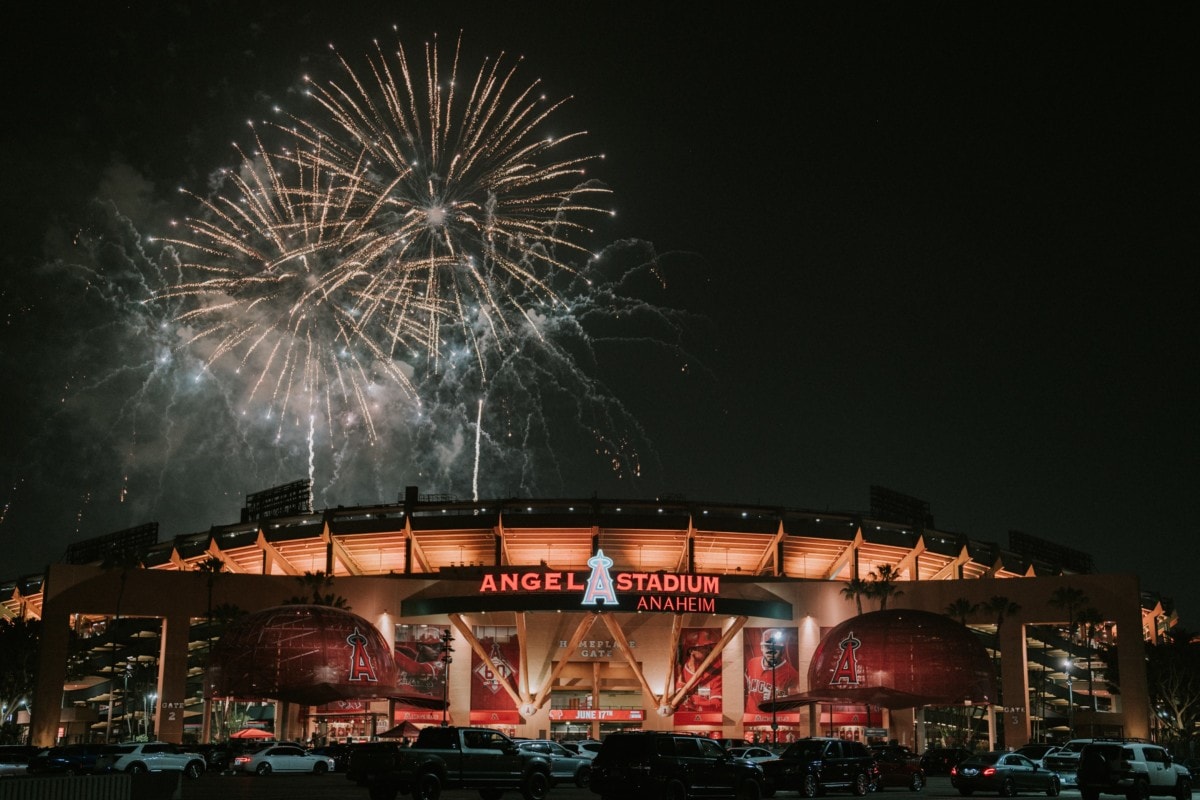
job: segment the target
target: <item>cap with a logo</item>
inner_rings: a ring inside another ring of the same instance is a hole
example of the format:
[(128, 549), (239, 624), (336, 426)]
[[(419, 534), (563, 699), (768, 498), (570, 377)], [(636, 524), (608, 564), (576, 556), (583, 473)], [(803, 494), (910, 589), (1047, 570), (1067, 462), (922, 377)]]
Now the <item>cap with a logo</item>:
[(686, 650), (702, 649), (705, 650), (713, 648), (717, 643), (716, 637), (709, 630), (704, 629), (696, 631), (691, 631), (686, 634), (684, 638), (684, 646)]

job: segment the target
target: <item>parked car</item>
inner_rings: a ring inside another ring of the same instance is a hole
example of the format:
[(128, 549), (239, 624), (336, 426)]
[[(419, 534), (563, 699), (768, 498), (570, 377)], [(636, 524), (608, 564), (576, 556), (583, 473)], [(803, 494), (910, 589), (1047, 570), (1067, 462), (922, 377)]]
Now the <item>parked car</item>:
[(1077, 784), (1077, 773), (1079, 766), (1079, 759), (1084, 747), (1094, 740), (1090, 738), (1081, 738), (1068, 741), (1055, 751), (1044, 755), (1041, 762), (1045, 768), (1058, 774), (1062, 787), (1074, 788)]
[(352, 753), (355, 748), (361, 746), (362, 743), (335, 743), (314, 748), (310, 752), (318, 755), (327, 756), (333, 759), (335, 772), (343, 773), (347, 771)]
[(921, 756), (920, 765), (927, 775), (948, 775), (953, 767), (973, 754), (969, 749), (955, 747), (935, 747), (927, 749)]
[(94, 771), (98, 773), (117, 772), (139, 773), (169, 771), (181, 771), (187, 779), (199, 777), (206, 769), (204, 757), (200, 754), (166, 742), (145, 742), (107, 745), (96, 758)]
[(926, 786), (926, 774), (921, 765), (920, 756), (907, 747), (900, 745), (878, 745), (870, 748), (878, 769), (878, 776), (875, 788), (881, 790), (887, 787), (902, 787), (914, 791), (920, 791)]
[(582, 757), (594, 760), (600, 749), (602, 743), (595, 740), (586, 739), (582, 740), (571, 740), (560, 742), (561, 745), (570, 751)]
[(1059, 745), (1043, 743), (1034, 743), (1025, 745), (1016, 749), (1016, 752), (1024, 755), (1040, 767), (1045, 766), (1043, 762), (1044, 757), (1052, 754), (1056, 752), (1060, 749)]
[(28, 774), (28, 770), (30, 755), (24, 748), (15, 747), (0, 747), (0, 778), (9, 777)]
[(571, 783), (581, 788), (586, 788), (590, 779), (592, 759), (571, 752), (558, 743), (550, 740), (527, 740), (518, 740), (517, 744), (520, 749), (539, 753), (549, 757), (551, 766), (551, 776), (553, 784)]
[(335, 770), (335, 761), (331, 756), (309, 753), (298, 745), (278, 744), (266, 747), (253, 753), (240, 755), (234, 758), (232, 767), (235, 772), (265, 776), (275, 773), (309, 773), (320, 776)]
[(80, 775), (92, 773), (95, 769), (97, 757), (108, 746), (100, 744), (74, 744), (51, 747), (42, 750), (29, 759), (29, 773), (34, 774), (61, 774)]
[(727, 749), (730, 755), (739, 758), (743, 758), (760, 763), (777, 759), (778, 755), (763, 747), (757, 746), (744, 747), (735, 747)]
[(953, 768), (950, 773), (951, 783), (963, 796), (969, 796), (977, 791), (995, 792), (1004, 797), (1011, 797), (1023, 791), (1044, 792), (1047, 797), (1057, 797), (1061, 790), (1061, 783), (1057, 774), (1048, 769), (1038, 767), (1029, 758), (1015, 752), (1003, 751), (991, 751), (969, 757)]
[(607, 736), (593, 764), (590, 785), (591, 791), (608, 800), (655, 797), (670, 800), (690, 800), (697, 797), (721, 797), (741, 800), (757, 798), (764, 793), (763, 767), (751, 761), (730, 756), (717, 742), (701, 736), (668, 732), (613, 732)]
[(864, 795), (878, 784), (878, 768), (873, 757), (864, 744), (830, 737), (809, 737), (795, 740), (775, 760), (762, 762), (768, 796), (779, 790), (797, 790), (807, 798), (836, 789), (850, 790), (856, 796)]
[(1083, 800), (1098, 800), (1101, 794), (1121, 794), (1132, 800), (1145, 800), (1152, 795), (1172, 796), (1182, 800), (1190, 800), (1192, 793), (1192, 774), (1187, 766), (1174, 760), (1171, 754), (1161, 746), (1141, 741), (1098, 739), (1084, 746), (1080, 756), (1077, 785)]

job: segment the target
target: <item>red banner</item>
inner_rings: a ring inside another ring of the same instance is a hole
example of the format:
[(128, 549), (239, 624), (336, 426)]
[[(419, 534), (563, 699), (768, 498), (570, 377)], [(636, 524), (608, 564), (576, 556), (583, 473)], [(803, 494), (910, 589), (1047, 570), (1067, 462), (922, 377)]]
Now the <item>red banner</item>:
[(713, 725), (719, 727), (723, 725), (723, 714), (719, 712), (677, 712), (674, 716), (674, 721), (675, 727), (691, 726), (698, 725)]
[(549, 718), (554, 721), (643, 721), (646, 713), (640, 709), (550, 709)]
[[(759, 703), (798, 692), (800, 687), (800, 678), (796, 665), (798, 661), (798, 644), (795, 629), (781, 627), (759, 628), (743, 628), (743, 645), (745, 669), (745, 702), (744, 709), (746, 717), (764, 714), (770, 724), (770, 713), (760, 711)], [(786, 715), (789, 724), (799, 724), (799, 712)], [(778, 724), (783, 724), (785, 716), (776, 714)]]
[(442, 658), (442, 636), (448, 629), (430, 625), (397, 625), (395, 632), (394, 658), (397, 670), (397, 690), (402, 695), (415, 695), (438, 699), (443, 698), (445, 674), (445, 664)]
[[(676, 717), (677, 725), (681, 714), (688, 717), (692, 714), (715, 714), (719, 724), (723, 705), (723, 685), (721, 656), (718, 654), (689, 692), (676, 707)], [(676, 677), (675, 686), (676, 692), (690, 682), (703, 662), (713, 650), (720, 639), (720, 628), (682, 628), (675, 670)]]
[(522, 721), (519, 714), (515, 709), (510, 711), (504, 710), (488, 711), (474, 710), (470, 714), (470, 723), (474, 725), (515, 724), (520, 724)]
[(476, 711), (511, 711), (516, 713), (516, 705), (513, 699), (503, 686), (504, 681), (515, 689), (518, 685), (519, 677), (516, 666), (519, 662), (519, 643), (515, 636), (500, 642), (486, 637), (479, 640), (482, 647), (489, 653), (489, 657), (500, 674), (495, 673), (474, 650), (472, 651), (471, 702), (472, 714)]

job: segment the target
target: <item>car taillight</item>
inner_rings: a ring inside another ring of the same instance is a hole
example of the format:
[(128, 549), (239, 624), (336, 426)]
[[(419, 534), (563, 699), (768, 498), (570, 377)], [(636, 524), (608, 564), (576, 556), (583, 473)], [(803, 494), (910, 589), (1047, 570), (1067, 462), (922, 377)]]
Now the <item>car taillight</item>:
[(984, 776), (990, 776), (995, 775), (996, 771), (994, 767), (989, 767), (985, 769), (980, 773)]
[(958, 773), (957, 766), (951, 767), (950, 774), (950, 775), (955, 777)]
[(234, 758), (234, 764), (243, 764), (247, 763), (251, 760), (249, 756), (238, 756)]

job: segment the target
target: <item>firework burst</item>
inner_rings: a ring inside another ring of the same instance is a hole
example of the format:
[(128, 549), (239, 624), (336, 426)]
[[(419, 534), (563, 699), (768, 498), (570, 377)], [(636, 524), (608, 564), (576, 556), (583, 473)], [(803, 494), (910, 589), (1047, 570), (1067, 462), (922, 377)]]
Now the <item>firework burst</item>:
[(420, 376), (438, 374), (452, 358), (469, 358), (482, 385), (519, 339), (540, 335), (541, 321), (563, 303), (555, 283), (577, 275), (570, 259), (590, 256), (574, 239), (590, 231), (581, 220), (608, 212), (595, 204), (608, 190), (587, 180), (585, 169), (600, 156), (573, 154), (582, 133), (553, 137), (546, 133), (546, 122), (565, 101), (547, 102), (537, 80), (523, 85), (504, 57), (486, 61), (465, 86), (460, 86), (461, 37), (444, 63), (437, 39), (425, 45), (418, 69), (400, 44), (388, 53), (378, 43), (360, 73), (335, 52), (342, 78), (323, 82), (305, 78), (314, 113), (253, 127), (254, 149), (239, 149), (240, 166), (224, 174), (221, 189), (209, 197), (194, 196), (204, 212), (183, 222), (187, 235), (167, 240), (184, 252), (179, 279), (159, 297), (183, 305), (175, 320), (186, 330), (185, 345), (204, 354), (207, 369), (229, 364), (247, 381), (247, 406), (261, 405), (299, 420), (325, 416), (330, 427), (360, 421), (375, 440), (374, 407), (393, 387), (412, 404), (421, 403)]

